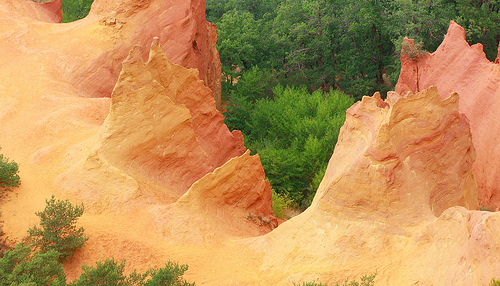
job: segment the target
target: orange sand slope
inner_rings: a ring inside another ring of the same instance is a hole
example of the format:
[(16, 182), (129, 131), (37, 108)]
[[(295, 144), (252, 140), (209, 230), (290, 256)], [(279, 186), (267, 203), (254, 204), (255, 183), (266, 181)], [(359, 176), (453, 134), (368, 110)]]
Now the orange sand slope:
[(20, 164), (22, 185), (0, 203), (4, 230), (13, 242), (21, 240), (37, 219), (34, 213), (44, 208), (44, 200), (52, 195), (85, 204), (85, 212), (80, 221), (90, 239), (64, 266), (69, 280), (78, 276), (81, 265), (112, 257), (127, 260), (127, 269), (143, 271), (171, 260), (189, 264), (186, 279), (205, 285), (286, 285), (319, 279), (327, 284), (377, 271), (376, 285), (482, 285), (500, 274), (500, 214), (477, 211), (478, 203), (474, 167), (475, 151), (467, 117), (459, 113), (459, 95), (454, 93), (442, 99), (434, 86), (414, 94), (391, 93), (384, 102), (378, 94), (364, 98), (349, 109), (336, 148), (312, 206), (302, 214), (276, 227), (276, 221), (271, 211), (271, 192), (258, 156), (249, 156), (240, 132), (229, 132), (216, 108), (217, 80), (220, 76), (220, 66), (215, 49), (215, 28), (204, 20), (204, 1), (126, 0), (96, 1), (88, 18), (68, 24), (58, 24), (54, 10), (26, 1), (26, 8), (9, 0), (0, 4), (1, 51), (0, 80), (0, 145), (4, 154)]

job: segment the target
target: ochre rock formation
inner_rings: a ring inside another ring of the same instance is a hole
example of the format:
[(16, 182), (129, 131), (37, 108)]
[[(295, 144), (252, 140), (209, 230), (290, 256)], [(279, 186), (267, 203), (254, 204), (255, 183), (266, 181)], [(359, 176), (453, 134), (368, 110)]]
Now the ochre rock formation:
[[(42, 4), (38, 4), (28, 0), (16, 1), (9, 0), (1, 4), (2, 27), (10, 27), (1, 33), (5, 33), (14, 30), (6, 45), (11, 45), (10, 50), (15, 50), (21, 43), (31, 48), (36, 47), (38, 51), (44, 51), (46, 72), (53, 73), (56, 78), (63, 78), (78, 90), (78, 95), (84, 97), (109, 97), (120, 73), (122, 61), (127, 57), (129, 51), (133, 46), (138, 45), (146, 48), (143, 56), (146, 57), (153, 37), (159, 37), (160, 43), (164, 46), (167, 57), (174, 63), (190, 68), (198, 68), (199, 77), (213, 92), (214, 99), (220, 105), (220, 65), (219, 56), (215, 46), (217, 38), (216, 26), (206, 21), (204, 11), (204, 1), (198, 0), (184, 1), (180, 0), (172, 1), (150, 0), (144, 1), (95, 0), (89, 15), (85, 19), (62, 25), (51, 25), (39, 22), (60, 22), (62, 17), (60, 0)], [(30, 29), (20, 28), (26, 25), (34, 26)]]
[[(103, 183), (90, 178), (100, 177), (103, 172), (113, 174), (113, 184), (106, 187), (113, 188), (123, 198), (126, 189), (131, 189), (129, 199), (133, 199), (140, 185), (150, 180), (170, 191), (169, 197), (174, 201), (196, 182), (208, 173), (221, 166), (234, 157), (242, 156), (246, 149), (243, 144), (243, 139), (240, 131), (230, 132), (224, 124), (222, 115), (217, 111), (210, 91), (197, 76), (197, 70), (189, 70), (171, 63), (165, 56), (156, 37), (151, 48), (150, 59), (146, 64), (142, 61), (140, 46), (132, 49), (128, 57), (122, 64), (123, 68), (111, 98), (110, 111), (99, 132), (87, 141), (80, 155), (73, 155), (72, 160), (79, 156), (83, 158), (78, 165), (72, 167), (70, 172), (63, 173), (58, 180), (65, 190), (82, 192), (85, 187), (90, 194), (103, 187)], [(82, 150), (82, 143), (79, 143), (71, 150)], [(96, 201), (93, 195), (92, 200), (85, 203), (95, 205)], [(74, 183), (78, 178), (82, 179), (76, 188)], [(267, 216), (270, 211), (270, 197), (269, 202)], [(271, 192), (269, 186), (266, 194)], [(261, 172), (262, 179), (266, 176)], [(104, 172), (102, 168), (110, 169)], [(137, 178), (137, 183), (131, 178)]]
[(419, 223), (420, 219), (425, 219), (429, 211), (438, 216), (448, 207), (460, 205), (472, 209), (477, 209), (477, 191), (471, 168), (475, 155), (470, 136), (468, 122), (464, 115), (458, 112), (458, 95), (454, 93), (444, 100), (440, 99), (435, 86), (414, 95), (399, 98), (398, 94), (390, 93), (386, 102), (382, 101), (379, 94), (365, 98), (348, 109), (346, 121), (341, 131), (336, 148), (312, 206), (325, 211), (344, 212), (351, 207), (356, 206), (356, 214), (378, 212), (391, 219), (404, 218), (399, 223), (406, 224)]
[[(500, 66), (496, 63), (491, 62), (486, 58), (481, 44), (469, 45), (466, 40), (464, 29), (452, 21), (443, 42), (435, 52), (422, 56), (411, 58), (402, 53), (401, 58), (402, 65), (400, 77), (395, 91), (401, 94), (408, 92), (417, 92), (432, 86), (436, 86), (442, 96), (455, 92), (461, 95), (459, 111), (465, 114), (470, 121), (473, 144), (477, 152), (477, 156), (473, 166), (473, 170), (477, 180), (479, 196), (479, 202), (481, 206), (496, 209), (500, 208), (500, 160), (496, 159), (500, 156), (500, 140), (498, 135), (500, 131), (500, 122), (496, 119), (500, 113), (500, 105), (495, 102), (500, 98)], [(409, 46), (413, 46), (413, 40), (404, 39)]]
[(135, 45), (146, 47), (148, 51), (152, 37), (159, 37), (160, 43), (164, 46), (167, 57), (173, 62), (189, 68), (198, 68), (199, 76), (214, 93), (217, 104), (220, 104), (220, 74), (221, 70), (219, 56), (215, 46), (217, 40), (216, 27), (205, 20), (204, 1), (197, 0), (183, 1), (162, 1), (156, 0), (132, 1), (113, 0), (109, 1), (95, 0), (89, 15), (84, 21), (96, 22), (107, 30), (113, 31), (108, 42), (110, 46), (91, 59), (87, 65), (82, 65), (74, 75), (72, 82), (80, 85), (86, 96), (96, 97), (109, 96), (121, 69), (120, 65), (127, 55), (131, 47)]
[[(26, 238), (26, 230), (39, 221), (34, 212), (42, 210), (51, 195), (85, 205), (85, 212), (79, 221), (89, 238), (85, 246), (63, 265), (69, 281), (78, 276), (82, 265), (113, 257), (117, 260), (126, 259), (126, 271), (144, 271), (152, 267), (161, 267), (169, 260), (190, 265), (184, 278), (202, 285), (287, 285), (309, 281), (333, 283), (377, 272), (376, 285), (485, 285), (494, 277), (500, 277), (500, 213), (478, 211), (477, 190), (474, 176), (476, 147), (479, 159), (481, 145), (476, 145), (474, 122), (471, 117), (471, 133), (467, 117), (460, 113), (464, 101), (458, 95), (441, 87), (424, 89), (420, 76), (435, 55), (403, 61), (403, 71), (399, 86), (401, 93), (390, 93), (385, 102), (378, 95), (367, 97), (350, 108), (333, 156), (311, 208), (277, 227), (271, 209), (271, 190), (258, 156), (251, 156), (244, 146), (241, 133), (228, 130), (212, 96), (212, 90), (217, 91), (220, 65), (215, 48), (215, 27), (205, 21), (203, 1), (117, 0), (96, 0), (88, 17), (72, 23), (58, 25), (57, 11), (29, 2), (8, 0), (0, 3), (0, 125), (0, 144), (3, 154), (19, 163), (22, 184), (0, 200), (2, 227), (12, 244)], [(470, 73), (495, 72), (492, 62)], [(472, 90), (457, 93), (467, 99)], [(464, 73), (463, 81), (475, 82)]]
[[(53, 17), (47, 7), (27, 0), (18, 5), (10, 1), (0, 3), (1, 52), (0, 69), (0, 144), (3, 154), (19, 163), (21, 169), (22, 185), (1, 201), (3, 228), (12, 243), (19, 242), (27, 235), (26, 230), (38, 221), (35, 212), (42, 210), (46, 199), (53, 194), (59, 198), (85, 204), (85, 215), (80, 219), (90, 239), (87, 245), (64, 266), (70, 280), (81, 271), (80, 266), (110, 257), (126, 258), (129, 266), (142, 270), (163, 264), (170, 259), (188, 264), (178, 244), (198, 245), (208, 258), (215, 242), (264, 234), (277, 226), (271, 208), (271, 190), (258, 156), (250, 156), (243, 143), (240, 131), (230, 132), (223, 122), (223, 116), (217, 111), (212, 89), (217, 95), (220, 65), (215, 47), (215, 27), (204, 19), (204, 1), (96, 1), (89, 16), (73, 23), (59, 24), (60, 18)], [(171, 62), (197, 67), (191, 70)]]
[(9, 13), (12, 18), (15, 14), (15, 17), (24, 18), (29, 21), (32, 19), (36, 19), (38, 21), (53, 23), (60, 23), (63, 17), (62, 12), (62, 5), (61, 0), (53, 0), (49, 2), (43, 3), (38, 3), (31, 1), (26, 1), (4, 0), (3, 7), (8, 9), (6, 9), (0, 13)]
[(415, 94), (398, 95), (393, 91), (384, 102), (378, 94), (364, 98), (349, 109), (332, 158), (312, 204), (305, 212), (284, 223), (267, 235), (248, 240), (249, 247), (263, 253), (263, 263), (260, 269), (272, 284), (286, 285), (283, 281), (298, 282), (319, 280), (330, 285), (340, 282), (342, 277), (352, 279), (377, 272), (376, 285), (484, 285), (497, 274), (500, 243), (495, 237), (499, 235), (499, 213), (478, 212), (476, 186), (472, 172), (474, 152), (467, 118), (458, 112), (458, 95), (454, 93), (442, 100), (434, 86)]

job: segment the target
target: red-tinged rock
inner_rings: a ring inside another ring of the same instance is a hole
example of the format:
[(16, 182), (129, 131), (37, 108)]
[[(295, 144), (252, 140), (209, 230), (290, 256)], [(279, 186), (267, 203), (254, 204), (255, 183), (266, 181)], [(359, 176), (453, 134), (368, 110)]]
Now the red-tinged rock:
[(455, 92), (460, 93), (459, 111), (465, 114), (470, 121), (473, 144), (477, 152), (477, 156), (473, 166), (473, 170), (477, 180), (480, 205), (495, 209), (500, 207), (500, 160), (495, 159), (500, 156), (500, 140), (498, 134), (500, 134), (500, 121), (496, 119), (500, 113), (500, 105), (496, 103), (496, 99), (500, 97), (500, 65), (490, 62), (485, 56), (481, 44), (470, 45), (466, 42), (464, 29), (452, 21), (443, 42), (435, 52), (413, 60), (402, 53), (401, 59), (402, 63), (401, 73), (396, 88), (396, 92), (403, 94), (408, 91), (417, 92), (431, 86), (437, 86), (439, 93), (443, 96)]
[(31, 0), (4, 0), (2, 4), (6, 10), (0, 10), (0, 14), (11, 14), (4, 17), (24, 17), (38, 20), (39, 21), (51, 23), (60, 23), (63, 17), (62, 12), (62, 4), (61, 0), (53, 0), (49, 2), (43, 3), (37, 3)]
[[(83, 19), (71, 23), (55, 24), (51, 22), (60, 22), (62, 16), (60, 0), (42, 4), (35, 3), (29, 0), (17, 1), (10, 0), (0, 3), (0, 11), (3, 15), (0, 24), (6, 27), (2, 33), (9, 40), (4, 45), (9, 46), (8, 51), (19, 53), (8, 57), (21, 56), (26, 59), (34, 57), (43, 57), (36, 62), (45, 61), (44, 72), (58, 79), (63, 79), (76, 89), (75, 93), (82, 97), (109, 97), (121, 71), (121, 64), (133, 46), (138, 45), (146, 48), (141, 55), (146, 58), (153, 38), (158, 37), (168, 58), (173, 62), (188, 68), (195, 68), (199, 70), (198, 76), (211, 90), (217, 105), (220, 106), (221, 67), (218, 53), (216, 49), (217, 34), (215, 25), (205, 20), (204, 1), (196, 0), (185, 1), (181, 0), (169, 1), (158, 0), (142, 1), (123, 1), (119, 0), (107, 1), (96, 0), (93, 4), (89, 15)], [(16, 51), (19, 41), (23, 42), (27, 49)], [(30, 25), (28, 30), (19, 29), (24, 25)]]
[[(107, 186), (128, 199), (135, 197), (141, 184), (133, 179), (143, 182), (150, 180), (171, 191), (166, 196), (176, 199), (190, 188), (192, 184), (233, 158), (241, 155), (246, 151), (241, 133), (229, 131), (216, 107), (210, 91), (197, 76), (197, 70), (185, 68), (171, 63), (166, 57), (156, 37), (153, 42), (149, 61), (144, 64), (140, 47), (134, 47), (122, 65), (123, 69), (112, 94), (110, 112), (96, 138), (89, 141), (85, 150), (91, 150), (84, 155), (83, 165), (79, 165), (58, 178), (60, 183), (67, 191), (86, 188), (91, 194), (95, 188)], [(96, 183), (101, 180), (115, 182), (109, 186), (104, 182)], [(265, 177), (263, 170), (259, 175), (263, 181)], [(101, 173), (110, 173), (109, 180)], [(88, 174), (95, 174), (90, 183), (86, 183), (92, 176)], [(103, 171), (109, 167), (112, 171)], [(117, 189), (130, 190), (121, 192)], [(85, 184), (92, 187), (84, 188)], [(78, 182), (76, 188), (73, 182)]]
[(179, 0), (173, 1), (154, 0), (144, 1), (124, 1), (120, 0), (108, 1), (95, 0), (87, 20), (88, 23), (98, 19), (99, 23), (115, 31), (114, 37), (121, 39), (110, 49), (103, 50), (101, 54), (94, 58), (90, 62), (73, 80), (88, 96), (93, 97), (109, 96), (109, 95), (121, 69), (120, 65), (132, 46), (138, 45), (149, 49), (153, 37), (157, 37), (164, 48), (166, 55), (172, 62), (188, 68), (196, 68), (199, 72), (199, 76), (212, 91), (218, 106), (220, 106), (220, 94), (221, 68), (218, 53), (215, 46), (217, 39), (216, 26), (206, 21), (204, 10), (205, 1), (197, 0), (183, 1)]
[(271, 209), (271, 191), (270, 184), (266, 181), (264, 172), (258, 156), (250, 156), (250, 150), (241, 156), (232, 159), (194, 183), (188, 191), (174, 204), (164, 207), (160, 207), (153, 211), (156, 218), (158, 228), (167, 238), (183, 243), (199, 244), (212, 243), (219, 243), (228, 237), (250, 237), (265, 234), (277, 227), (277, 221)]

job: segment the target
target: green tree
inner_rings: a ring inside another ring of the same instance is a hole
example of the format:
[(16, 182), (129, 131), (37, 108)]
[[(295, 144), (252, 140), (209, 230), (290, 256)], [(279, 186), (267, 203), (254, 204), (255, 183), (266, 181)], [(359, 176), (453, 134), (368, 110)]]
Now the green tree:
[(493, 61), (497, 57), (498, 46), (500, 39), (500, 0), (448, 0), (447, 3), (454, 6), (456, 10), (456, 22), (465, 28), (467, 38), (470, 44), (481, 43), (483, 44), (483, 48), (488, 58)]
[(0, 188), (18, 187), (20, 185), (19, 168), (17, 163), (13, 161), (8, 161), (10, 160), (0, 153)]
[(336, 63), (336, 42), (335, 35), (332, 30), (332, 26), (336, 21), (334, 14), (335, 11), (326, 0), (300, 0), (298, 1), (283, 1), (279, 7), (273, 26), (273, 32), (277, 38), (277, 46), (284, 50), (279, 54), (284, 56), (282, 70), (280, 77), (280, 82), (291, 85), (304, 84), (308, 86), (310, 91), (320, 88), (326, 91), (335, 84), (336, 75), (335, 71)]
[(81, 227), (77, 229), (76, 224), (77, 220), (83, 213), (84, 209), (83, 204), (79, 206), (74, 206), (67, 200), (56, 200), (53, 195), (50, 200), (46, 200), (46, 206), (44, 210), (35, 214), (40, 217), (40, 227), (36, 226), (28, 230), (30, 236), (29, 239), (32, 245), (37, 248), (42, 252), (47, 252), (53, 250), (59, 252), (59, 261), (64, 262), (66, 258), (72, 256), (77, 249), (81, 248), (88, 239), (84, 234), (84, 229)]
[(218, 29), (218, 39), (217, 48), (219, 52), (221, 60), (223, 76), (223, 82), (232, 85), (235, 83), (237, 78), (245, 71), (249, 70), (254, 66), (258, 66), (262, 69), (267, 69), (273, 66), (272, 60), (276, 57), (272, 57), (271, 47), (272, 41), (262, 35), (269, 34), (271, 27), (267, 19), (263, 19), (255, 20), (253, 14), (236, 10), (231, 10), (223, 15), (221, 19), (216, 22)]
[(22, 285), (45, 286), (53, 286), (66, 285), (66, 278), (62, 266), (59, 262), (59, 253), (53, 250), (46, 252), (36, 252), (32, 253), (30, 246), (23, 243), (18, 243), (13, 250), (9, 250), (3, 253), (3, 257), (0, 260), (0, 286)]
[(129, 285), (127, 280), (128, 280), (126, 275), (124, 275), (125, 262), (124, 260), (119, 264), (113, 259), (106, 259), (104, 262), (98, 261), (95, 267), (85, 265), (81, 267), (83, 271), (79, 277), (69, 285), (76, 286), (84, 286), (88, 285), (103, 286), (124, 286)]

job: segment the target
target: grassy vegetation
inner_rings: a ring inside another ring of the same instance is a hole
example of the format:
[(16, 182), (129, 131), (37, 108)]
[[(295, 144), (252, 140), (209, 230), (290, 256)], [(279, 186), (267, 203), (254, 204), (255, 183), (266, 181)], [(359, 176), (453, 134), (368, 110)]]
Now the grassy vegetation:
[[(335, 286), (373, 286), (375, 285), (374, 281), (376, 274), (375, 272), (374, 274), (370, 275), (365, 275), (360, 278), (360, 283), (355, 280), (349, 281), (350, 280), (345, 280), (342, 284), (336, 283)], [(321, 283), (316, 281), (317, 282), (304, 282), (300, 284), (298, 284), (294, 283), (294, 286), (328, 286), (328, 284)]]

